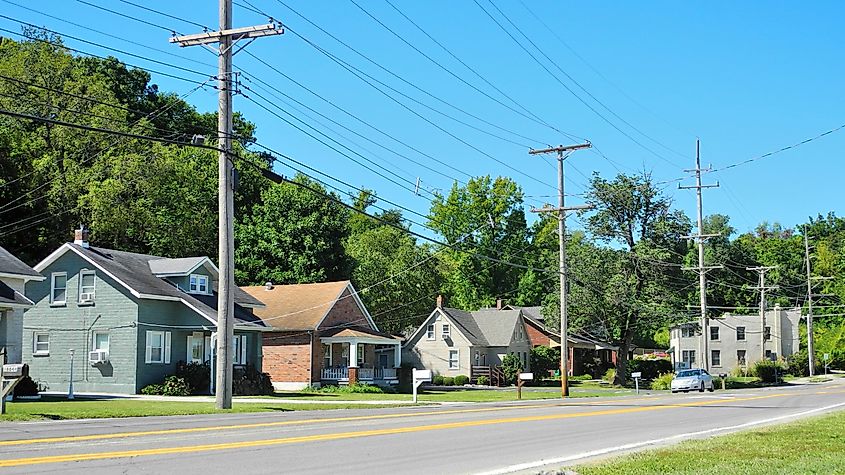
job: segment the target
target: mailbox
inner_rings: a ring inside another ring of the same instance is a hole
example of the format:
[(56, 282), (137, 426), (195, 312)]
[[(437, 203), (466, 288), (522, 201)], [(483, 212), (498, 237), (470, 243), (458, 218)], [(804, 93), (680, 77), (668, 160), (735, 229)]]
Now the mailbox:
[(719, 378), (724, 379), (726, 379), (728, 375), (727, 373), (719, 373)]
[(631, 375), (632, 378), (636, 379), (641, 378), (641, 372), (632, 372)]
[(417, 382), (431, 382), (432, 376), (431, 370), (421, 370), (413, 369), (413, 379)]
[(3, 379), (8, 379), (19, 378), (28, 376), (28, 365), (24, 364), (3, 364), (2, 369)]
[(534, 379), (534, 377), (533, 373), (519, 373), (519, 379), (525, 381), (530, 381)]

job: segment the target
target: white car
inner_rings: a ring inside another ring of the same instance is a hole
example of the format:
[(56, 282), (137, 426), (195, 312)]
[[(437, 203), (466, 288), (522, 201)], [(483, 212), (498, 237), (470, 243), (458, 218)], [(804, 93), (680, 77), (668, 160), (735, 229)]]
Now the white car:
[(679, 392), (688, 392), (692, 390), (697, 390), (703, 393), (705, 389), (711, 392), (715, 391), (712, 377), (706, 370), (700, 369), (681, 370), (677, 373), (671, 383), (671, 389), (672, 393)]

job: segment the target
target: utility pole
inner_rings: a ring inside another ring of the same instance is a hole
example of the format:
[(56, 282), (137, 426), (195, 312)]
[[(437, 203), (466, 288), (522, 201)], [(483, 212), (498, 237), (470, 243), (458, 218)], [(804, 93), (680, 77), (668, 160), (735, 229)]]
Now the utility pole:
[(808, 306), (807, 327), (808, 361), (810, 377), (814, 376), (814, 342), (813, 319), (813, 295), (812, 288), (811, 265), (809, 249), (810, 251), (806, 224), (804, 230), (805, 257), (806, 261), (807, 289)]
[(700, 160), (700, 141), (696, 139), (696, 169), (686, 169), (685, 172), (696, 172), (696, 186), (683, 186), (679, 185), (679, 189), (696, 189), (697, 199), (697, 220), (698, 230), (697, 234), (683, 237), (687, 239), (696, 239), (698, 247), (698, 267), (686, 267), (682, 270), (694, 270), (698, 272), (699, 276), (701, 337), (699, 341), (699, 350), (701, 354), (699, 360), (699, 367), (709, 371), (710, 362), (709, 347), (709, 320), (707, 314), (706, 285), (706, 274), (708, 270), (722, 268), (722, 266), (705, 266), (704, 242), (707, 238), (720, 236), (717, 234), (704, 234), (703, 225), (703, 212), (702, 189), (719, 187), (719, 183), (703, 185), (701, 179), (702, 171), (708, 172), (710, 168), (702, 170)]
[(177, 43), (182, 47), (201, 45), (217, 44), (218, 64), (217, 84), (218, 94), (218, 146), (220, 150), (218, 160), (219, 264), (219, 280), (217, 318), (217, 350), (215, 384), (216, 408), (229, 410), (232, 406), (232, 394), (234, 311), (234, 281), (233, 194), (234, 190), (233, 163), (231, 154), (233, 130), (232, 107), (232, 59), (235, 53), (232, 48), (239, 40), (249, 40), (240, 50), (259, 37), (284, 33), (282, 27), (270, 18), (270, 24), (232, 29), (232, 0), (219, 0), (219, 30), (169, 38), (171, 43)]
[(552, 147), (540, 150), (529, 150), (529, 155), (535, 155), (551, 153), (557, 153), (558, 159), (558, 207), (548, 205), (540, 209), (532, 209), (532, 212), (557, 212), (558, 216), (559, 250), (559, 275), (560, 297), (560, 324), (561, 346), (560, 366), (561, 374), (561, 394), (563, 398), (569, 397), (568, 376), (568, 338), (567, 284), (566, 241), (566, 228), (565, 221), (567, 211), (591, 209), (592, 205), (581, 205), (569, 207), (565, 207), (564, 180), (564, 159), (573, 151), (581, 149), (591, 148), (591, 143)]
[(778, 266), (760, 266), (756, 267), (748, 267), (746, 270), (759, 272), (759, 284), (757, 288), (760, 292), (760, 299), (759, 310), (761, 321), (761, 360), (765, 360), (766, 329), (766, 319), (765, 315), (766, 303), (766, 291), (777, 289), (779, 286), (771, 286), (767, 287), (765, 284), (765, 273), (770, 270), (776, 269)]

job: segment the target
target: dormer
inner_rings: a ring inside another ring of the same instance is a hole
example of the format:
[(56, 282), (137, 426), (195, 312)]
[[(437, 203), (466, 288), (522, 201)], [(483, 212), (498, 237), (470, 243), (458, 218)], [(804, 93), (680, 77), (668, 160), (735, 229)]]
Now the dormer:
[(190, 257), (184, 258), (170, 259), (166, 258), (150, 260), (149, 264), (151, 272), (158, 277), (165, 279), (187, 293), (203, 295), (212, 295), (215, 288), (215, 283), (219, 274), (217, 269), (208, 257)]

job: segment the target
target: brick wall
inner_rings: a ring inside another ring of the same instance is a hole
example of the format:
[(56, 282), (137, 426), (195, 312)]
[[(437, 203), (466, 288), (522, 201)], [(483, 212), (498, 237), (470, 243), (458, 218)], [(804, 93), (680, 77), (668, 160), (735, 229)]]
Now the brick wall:
[(369, 323), (360, 307), (357, 304), (355, 298), (351, 296), (350, 292), (347, 288), (343, 293), (340, 298), (335, 304), (319, 328), (321, 330), (326, 331), (345, 326), (359, 326), (370, 327)]
[(550, 340), (549, 336), (532, 324), (526, 321), (525, 327), (528, 338), (532, 347), (539, 346), (550, 346)]
[[(263, 371), (269, 374), (272, 382), (301, 382), (306, 383), (310, 382), (312, 373), (311, 347), (311, 335), (303, 332), (272, 332), (263, 334)], [(315, 345), (314, 360), (320, 362), (319, 345)]]

